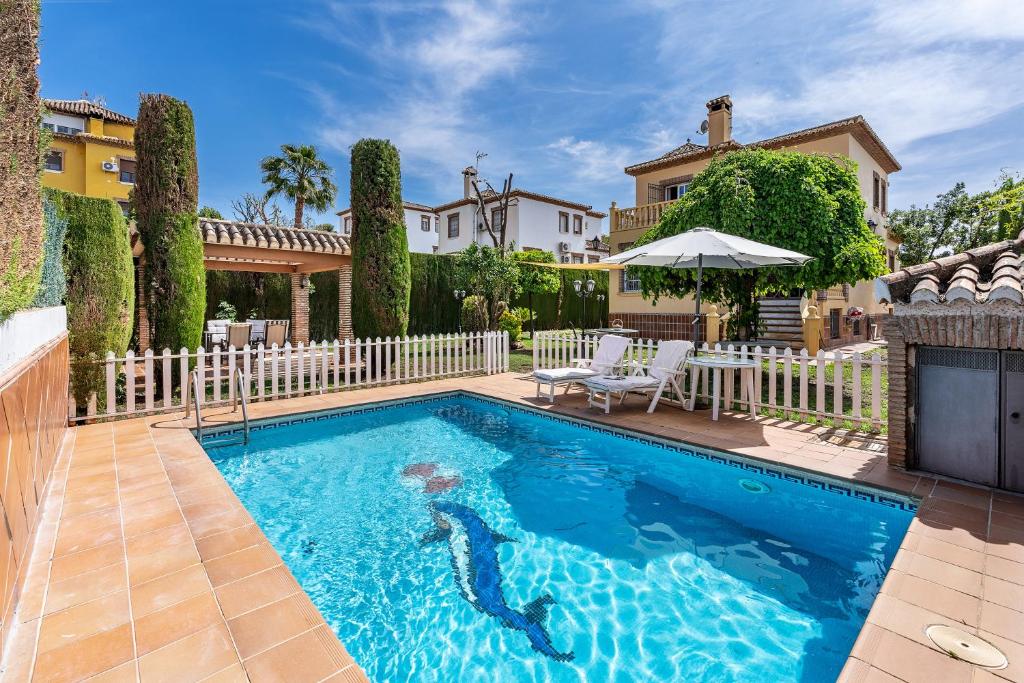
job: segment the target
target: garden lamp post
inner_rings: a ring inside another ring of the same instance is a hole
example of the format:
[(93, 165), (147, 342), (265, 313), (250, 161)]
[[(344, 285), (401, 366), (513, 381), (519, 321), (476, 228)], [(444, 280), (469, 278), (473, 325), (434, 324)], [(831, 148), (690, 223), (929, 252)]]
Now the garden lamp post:
[(466, 290), (454, 289), (453, 292), (455, 300), (458, 302), (458, 331), (461, 336), (462, 333), (461, 313), (462, 303), (463, 300), (466, 296)]
[(583, 311), (581, 323), (581, 329), (585, 329), (586, 315), (586, 300), (594, 293), (595, 283), (593, 279), (588, 279), (585, 283), (579, 280), (574, 280), (573, 285), (576, 294), (582, 299)]

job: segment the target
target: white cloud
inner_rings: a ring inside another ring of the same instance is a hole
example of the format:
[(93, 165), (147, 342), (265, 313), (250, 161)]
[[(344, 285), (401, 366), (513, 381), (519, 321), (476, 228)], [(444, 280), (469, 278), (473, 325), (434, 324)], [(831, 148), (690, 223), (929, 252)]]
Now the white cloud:
[(570, 136), (561, 138), (555, 142), (547, 145), (547, 149), (555, 153), (557, 163), (563, 167), (565, 172), (578, 182), (610, 183), (622, 180), (624, 167), (636, 160), (634, 151), (627, 146), (612, 144), (591, 140), (580, 140)]

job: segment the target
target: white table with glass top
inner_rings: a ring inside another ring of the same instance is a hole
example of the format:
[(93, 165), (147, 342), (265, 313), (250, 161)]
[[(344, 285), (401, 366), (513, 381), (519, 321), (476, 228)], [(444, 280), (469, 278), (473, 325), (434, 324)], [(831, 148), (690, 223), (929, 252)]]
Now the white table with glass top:
[(702, 374), (712, 373), (712, 419), (717, 421), (719, 416), (719, 407), (721, 395), (721, 380), (722, 370), (739, 370), (741, 374), (741, 385), (745, 390), (752, 419), (756, 417), (756, 410), (754, 398), (754, 373), (758, 366), (758, 362), (722, 356), (695, 356), (688, 361), (693, 370), (691, 393), (687, 409), (693, 411), (695, 406), (698, 388)]

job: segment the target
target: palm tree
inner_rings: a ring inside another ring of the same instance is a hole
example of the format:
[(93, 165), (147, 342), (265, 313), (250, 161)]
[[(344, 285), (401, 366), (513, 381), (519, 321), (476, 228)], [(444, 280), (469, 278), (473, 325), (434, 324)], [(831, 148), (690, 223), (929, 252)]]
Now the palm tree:
[(319, 211), (325, 211), (332, 205), (336, 197), (337, 189), (331, 178), (333, 172), (330, 166), (318, 156), (316, 148), (311, 145), (292, 145), (286, 144), (281, 146), (281, 156), (268, 156), (262, 160), (263, 183), (270, 187), (265, 194), (267, 199), (277, 195), (283, 195), (295, 202), (294, 227), (302, 228), (304, 207), (308, 205)]

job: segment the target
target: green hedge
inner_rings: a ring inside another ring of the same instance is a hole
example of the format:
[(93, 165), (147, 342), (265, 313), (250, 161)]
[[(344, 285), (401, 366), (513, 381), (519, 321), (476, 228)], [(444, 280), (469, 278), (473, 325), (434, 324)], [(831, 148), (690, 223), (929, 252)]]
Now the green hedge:
[[(408, 335), (456, 332), (458, 328), (460, 309), (453, 293), (456, 288), (462, 288), (456, 277), (455, 256), (413, 253), (410, 257), (411, 269), (411, 287)], [(227, 301), (236, 307), (239, 317), (243, 319), (255, 310), (259, 318), (288, 318), (290, 314), (290, 281), (288, 275), (216, 271), (207, 272), (206, 319), (214, 319), (219, 301)], [(538, 316), (536, 330), (564, 329), (574, 325), (579, 326), (582, 315), (582, 303), (573, 291), (572, 280), (595, 279), (595, 293), (588, 301), (585, 328), (608, 324), (608, 273), (603, 271), (557, 271), (563, 287), (559, 293), (533, 295), (534, 309)], [(310, 324), (311, 340), (336, 339), (338, 327), (337, 273), (330, 271), (311, 275), (313, 290), (310, 296)], [(527, 306), (526, 294), (512, 302), (512, 307)], [(595, 297), (600, 292), (607, 298), (600, 307)]]
[(132, 201), (139, 233), (145, 249), (146, 275), (144, 282), (150, 323), (153, 331), (152, 347), (159, 349), (196, 348), (201, 343), (206, 299), (202, 242), (197, 227), (198, 173), (196, 155), (194, 122), (191, 110), (185, 102), (161, 94), (145, 94), (140, 97), (138, 121), (135, 131), (137, 171)]
[(401, 194), (399, 151), (387, 140), (363, 139), (354, 144), (351, 151), (352, 262), (353, 266), (352, 299), (352, 315), (355, 334), (360, 337), (404, 336), (408, 331), (410, 299), (410, 257)]
[(103, 366), (93, 362), (105, 357), (107, 350), (120, 356), (126, 353), (132, 330), (132, 316), (135, 300), (132, 256), (127, 228), (121, 209), (113, 200), (85, 197), (69, 193), (61, 193), (67, 225), (64, 254), (64, 268), (67, 279), (66, 303), (67, 307), (71, 364), (71, 390), (78, 403), (85, 403), (92, 392), (100, 392), (104, 379)]
[(40, 286), (33, 304), (34, 307), (48, 307), (61, 305), (66, 294), (67, 286), (63, 262), (63, 254), (68, 222), (63, 203), (63, 192), (47, 188), (44, 192), (44, 215), (45, 233), (44, 256)]

